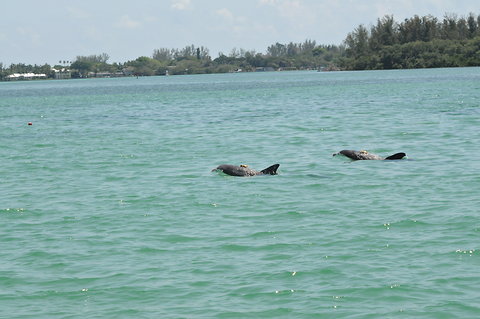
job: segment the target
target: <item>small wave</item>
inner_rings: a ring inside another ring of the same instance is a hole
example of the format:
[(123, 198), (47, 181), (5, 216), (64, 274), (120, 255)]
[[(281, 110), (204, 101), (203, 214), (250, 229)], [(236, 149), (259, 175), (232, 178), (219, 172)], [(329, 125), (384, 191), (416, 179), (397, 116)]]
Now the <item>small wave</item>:
[(11, 213), (24, 213), (26, 211), (25, 208), (3, 208), (5, 209), (0, 209), (0, 212)]
[(430, 225), (429, 223), (421, 221), (414, 219), (407, 219), (403, 220), (400, 220), (400, 221), (384, 223), (383, 226), (384, 227), (388, 229), (395, 227), (396, 228), (405, 228), (420, 227), (424, 227)]

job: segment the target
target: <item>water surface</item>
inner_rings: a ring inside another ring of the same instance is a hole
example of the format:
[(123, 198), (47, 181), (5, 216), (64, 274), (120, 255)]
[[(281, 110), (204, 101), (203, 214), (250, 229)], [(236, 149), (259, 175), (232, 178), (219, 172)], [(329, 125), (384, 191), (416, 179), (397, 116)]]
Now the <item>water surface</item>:
[[(480, 68), (353, 72), (286, 72), (0, 83), (0, 288), (0, 318), (434, 318), (476, 318), (480, 312), (479, 204), (480, 168), (477, 153), (480, 148)], [(222, 163), (245, 164), (259, 170), (280, 162), (279, 175), (238, 178), (210, 172)], [(403, 151), (409, 156), (405, 161), (352, 161), (331, 155), (343, 149), (363, 149), (384, 156)]]

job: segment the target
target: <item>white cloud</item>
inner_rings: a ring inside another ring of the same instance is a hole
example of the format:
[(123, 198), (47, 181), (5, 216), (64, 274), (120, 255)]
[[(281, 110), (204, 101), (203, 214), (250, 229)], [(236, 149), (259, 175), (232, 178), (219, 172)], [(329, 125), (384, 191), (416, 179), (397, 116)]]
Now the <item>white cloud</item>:
[(259, 4), (262, 5), (275, 5), (277, 1), (278, 0), (259, 0)]
[(231, 11), (225, 8), (224, 8), (217, 10), (215, 13), (220, 16), (228, 20), (234, 20), (234, 17)]
[(92, 15), (88, 12), (82, 9), (74, 7), (70, 7), (66, 9), (68, 10), (67, 11), (70, 16), (75, 19), (86, 19), (91, 18)]
[(118, 27), (129, 29), (133, 29), (137, 28), (142, 25), (141, 24), (139, 21), (136, 21), (131, 18), (127, 15), (123, 15), (119, 20), (117, 24)]
[(90, 26), (86, 26), (83, 30), (84, 35), (90, 40), (93, 41), (101, 41), (102, 39), (103, 33), (98, 30), (94, 25), (88, 25)]
[(41, 35), (32, 28), (26, 27), (17, 27), (16, 30), (17, 34), (23, 39), (24, 39), (34, 46), (37, 46), (42, 44), (41, 37)]
[(249, 30), (251, 29), (253, 23), (247, 18), (243, 16), (237, 16), (228, 9), (226, 8), (222, 8), (215, 11), (215, 14), (223, 20), (223, 21), (219, 23), (220, 29), (227, 30), (234, 33), (238, 35), (243, 33), (250, 34)]
[(186, 10), (191, 9), (191, 0), (172, 0), (171, 8), (178, 10)]
[(275, 1), (274, 5), (280, 17), (286, 19), (289, 23), (291, 28), (295, 30), (301, 30), (305, 28), (310, 28), (314, 26), (317, 22), (320, 11), (319, 10), (318, 5), (309, 5), (305, 4), (298, 0), (285, 0), (283, 1)]

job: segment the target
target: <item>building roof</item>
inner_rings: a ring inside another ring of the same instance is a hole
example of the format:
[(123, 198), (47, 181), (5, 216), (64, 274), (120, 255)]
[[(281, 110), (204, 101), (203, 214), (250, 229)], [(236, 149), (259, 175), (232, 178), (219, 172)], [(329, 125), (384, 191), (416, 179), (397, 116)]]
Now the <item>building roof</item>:
[(25, 73), (24, 73), (14, 73), (5, 77), (8, 79), (12, 79), (25, 78), (43, 78), (47, 77), (46, 74)]

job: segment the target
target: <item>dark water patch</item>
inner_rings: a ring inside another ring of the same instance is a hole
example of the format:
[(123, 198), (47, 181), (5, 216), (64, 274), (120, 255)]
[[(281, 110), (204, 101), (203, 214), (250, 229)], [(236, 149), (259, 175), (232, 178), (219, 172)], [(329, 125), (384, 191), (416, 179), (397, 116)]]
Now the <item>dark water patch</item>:
[(283, 261), (287, 261), (291, 260), (292, 256), (293, 255), (287, 254), (278, 254), (272, 253), (274, 254), (266, 254), (263, 258), (262, 256), (262, 260), (269, 261), (279, 261), (279, 262)]
[(229, 311), (220, 313), (214, 317), (216, 318), (247, 318), (245, 317), (254, 318), (276, 318), (293, 315), (294, 312), (289, 308), (276, 308), (272, 307), (272, 309), (263, 310), (257, 311), (247, 311), (247, 310), (235, 312)]
[(232, 244), (225, 244), (221, 246), (221, 249), (227, 251), (248, 251), (252, 250), (252, 247), (244, 245)]
[(262, 231), (254, 233), (253, 233), (248, 236), (249, 238), (256, 239), (266, 239), (274, 237), (280, 234), (282, 232), (272, 231)]
[(171, 251), (172, 250), (159, 248), (149, 247), (142, 247), (135, 250), (140, 254), (160, 254)]
[(293, 249), (300, 249), (306, 246), (300, 244), (280, 243), (274, 243), (266, 244), (268, 243), (262, 244), (253, 243), (249, 245), (235, 244), (224, 244), (220, 246), (221, 249), (227, 251), (261, 251), (269, 253), (274, 253), (278, 251), (285, 251), (283, 250), (289, 251)]
[(163, 241), (170, 243), (187, 243), (192, 242), (199, 241), (202, 239), (199, 237), (190, 236), (174, 234), (169, 234), (171, 235), (162, 236)]
[[(313, 174), (312, 173), (304, 175), (309, 178), (317, 179), (321, 179), (326, 180), (334, 178), (330, 175), (324, 174)], [(314, 186), (319, 184), (313, 184)]]

